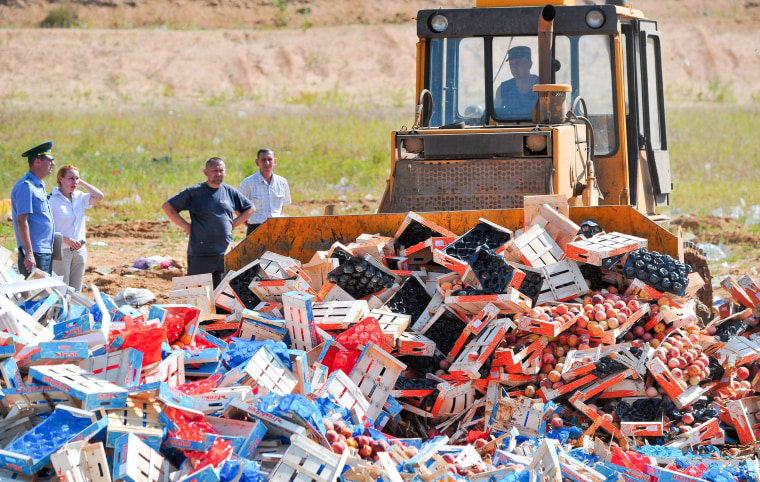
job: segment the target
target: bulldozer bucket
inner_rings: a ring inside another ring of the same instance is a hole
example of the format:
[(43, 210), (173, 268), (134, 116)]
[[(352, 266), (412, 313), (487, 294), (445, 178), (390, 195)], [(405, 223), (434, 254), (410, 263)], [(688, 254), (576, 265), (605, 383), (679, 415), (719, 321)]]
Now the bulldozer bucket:
[[(393, 236), (405, 218), (406, 214), (373, 214), (363, 215), (270, 218), (225, 256), (225, 270), (238, 270), (259, 257), (267, 250), (305, 262), (308, 262), (317, 250), (326, 250), (335, 242), (350, 242), (362, 234), (379, 234), (385, 236)], [(619, 232), (649, 239), (649, 249), (679, 257), (680, 239), (630, 206), (598, 206), (570, 208), (570, 218), (578, 224), (586, 219), (593, 219), (608, 232)], [(523, 209), (489, 210), (418, 213), (424, 217), (460, 236), (476, 225), (479, 218), (483, 218), (514, 231), (523, 227)]]

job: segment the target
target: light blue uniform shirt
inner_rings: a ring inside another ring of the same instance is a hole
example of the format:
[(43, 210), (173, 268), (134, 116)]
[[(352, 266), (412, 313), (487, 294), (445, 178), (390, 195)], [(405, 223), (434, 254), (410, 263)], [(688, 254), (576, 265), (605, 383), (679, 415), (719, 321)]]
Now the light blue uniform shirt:
[(14, 185), (11, 193), (12, 213), (13, 222), (18, 248), (23, 246), (20, 238), (17, 219), (19, 215), (29, 214), (27, 220), (29, 228), (33, 252), (38, 253), (48, 254), (53, 252), (54, 222), (45, 187), (45, 183), (29, 172)]

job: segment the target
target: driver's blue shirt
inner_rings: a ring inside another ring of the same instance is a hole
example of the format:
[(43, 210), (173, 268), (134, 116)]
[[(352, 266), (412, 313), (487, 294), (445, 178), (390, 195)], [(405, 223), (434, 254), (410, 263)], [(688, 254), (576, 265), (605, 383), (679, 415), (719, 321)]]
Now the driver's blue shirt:
[[(515, 79), (513, 78), (502, 83), (500, 88), (502, 105), (495, 106), (498, 114), (505, 114), (510, 117), (523, 118), (529, 118), (531, 117), (538, 98), (537, 93), (532, 91), (523, 94), (518, 91)], [(534, 84), (538, 82), (538, 76), (531, 75)]]
[(28, 214), (27, 222), (28, 223), (33, 253), (49, 254), (53, 252), (54, 222), (45, 187), (45, 183), (29, 171), (14, 186), (11, 192), (12, 218), (18, 247), (23, 247), (18, 227), (18, 216)]

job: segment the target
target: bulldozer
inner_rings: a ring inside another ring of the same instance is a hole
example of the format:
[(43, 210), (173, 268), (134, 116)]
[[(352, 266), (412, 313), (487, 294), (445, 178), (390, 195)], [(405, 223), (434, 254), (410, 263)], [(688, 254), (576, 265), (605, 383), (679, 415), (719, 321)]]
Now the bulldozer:
[(687, 261), (707, 281), (699, 299), (711, 303), (709, 268), (702, 253), (683, 243), (680, 234), (667, 231), (667, 217), (657, 214), (657, 208), (669, 205), (673, 187), (668, 150), (661, 54), (661, 38), (656, 23), (624, 0), (607, 0), (604, 4), (568, 0), (476, 0), (475, 8), (431, 9), (417, 12), (415, 121), (411, 128), (404, 127), (391, 134), (390, 176), (376, 215), (270, 219), (227, 256), (227, 269), (238, 269), (267, 249), (305, 261), (316, 250), (367, 232), (392, 236), (407, 211), (417, 212), (455, 233), (463, 233), (483, 217), (513, 230), (521, 228), (524, 196), (565, 195), (573, 222), (591, 218), (606, 229), (648, 238), (650, 248)]

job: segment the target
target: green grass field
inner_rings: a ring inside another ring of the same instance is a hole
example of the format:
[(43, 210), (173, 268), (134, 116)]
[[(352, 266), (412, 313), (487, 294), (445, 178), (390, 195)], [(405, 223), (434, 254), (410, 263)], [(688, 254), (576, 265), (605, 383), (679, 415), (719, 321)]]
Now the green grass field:
[[(412, 123), (411, 110), (398, 108), (381, 110), (354, 106), (335, 108), (320, 104), (273, 109), (259, 106), (245, 110), (230, 105), (158, 110), (82, 111), (69, 110), (51, 111), (7, 110), (0, 115), (0, 157), (6, 166), (0, 177), (1, 197), (8, 197), (13, 184), (28, 169), (20, 153), (39, 142), (54, 138), (57, 166), (72, 163), (80, 167), (82, 177), (105, 191), (108, 199), (90, 213), (94, 221), (162, 218), (160, 203), (189, 184), (203, 181), (202, 167), (206, 158), (217, 154), (227, 160), (227, 182), (235, 186), (245, 177), (255, 171), (254, 159), (257, 148), (268, 145), (276, 150), (279, 163), (276, 170), (290, 181), (294, 201), (379, 198), (382, 194), (389, 167), (390, 131)], [(703, 215), (717, 208), (729, 209), (743, 202), (748, 206), (760, 203), (760, 150), (754, 136), (760, 126), (760, 111), (722, 104), (711, 106), (702, 103), (699, 107), (669, 109), (669, 148), (675, 187), (670, 212)], [(47, 181), (50, 187), (55, 181), (52, 176)]]

